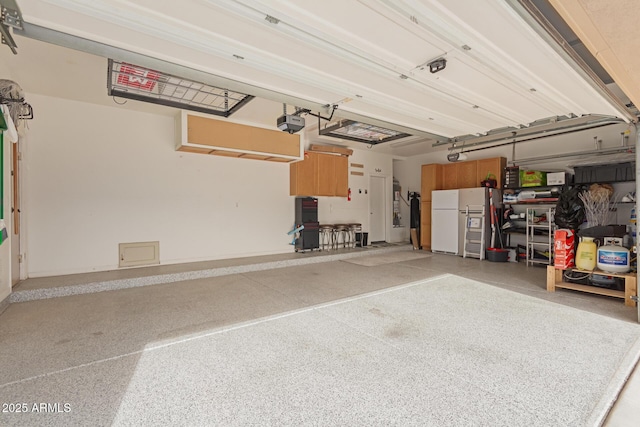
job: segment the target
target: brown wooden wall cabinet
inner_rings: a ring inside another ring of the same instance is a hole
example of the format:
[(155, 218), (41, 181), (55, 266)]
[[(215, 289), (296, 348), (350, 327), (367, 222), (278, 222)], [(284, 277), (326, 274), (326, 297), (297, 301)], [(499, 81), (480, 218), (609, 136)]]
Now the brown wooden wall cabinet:
[(335, 196), (342, 197), (348, 197), (348, 192), (349, 186), (348, 179), (349, 175), (348, 170), (348, 157), (344, 156), (334, 156), (335, 168), (334, 175), (335, 173)]
[(318, 165), (319, 161), (317, 156), (312, 156), (310, 152), (303, 161), (292, 163), (290, 165), (290, 195), (308, 196), (317, 195), (318, 189)]
[(443, 185), (443, 165), (439, 164), (422, 165), (421, 184), (421, 202), (420, 237), (420, 242), (423, 249), (427, 250), (431, 250), (431, 191), (441, 189)]
[(421, 184), (421, 201), (420, 240), (423, 250), (431, 250), (431, 191), (436, 190), (442, 190), (480, 187), (481, 182), (489, 175), (493, 175), (497, 181), (497, 187), (502, 189), (503, 183), (504, 169), (506, 165), (506, 157), (496, 157), (487, 159), (441, 164), (432, 164), (422, 165)]
[(316, 177), (317, 183), (317, 190), (315, 195), (320, 196), (334, 196), (336, 188), (336, 183), (334, 179), (328, 179), (331, 177), (335, 176), (336, 167), (335, 166), (334, 155), (319, 154), (319, 155), (312, 156), (317, 158), (317, 166), (318, 168)]
[(442, 166), (442, 171), (443, 175), (442, 182), (442, 187), (436, 189), (441, 189), (446, 190), (459, 188), (458, 186), (457, 163), (449, 163)]
[(480, 182), (477, 178), (477, 161), (467, 161), (463, 162), (453, 163), (456, 165), (457, 177), (458, 183), (457, 188), (471, 188), (480, 186)]
[(239, 124), (182, 111), (178, 117), (176, 129), (179, 133), (177, 147), (178, 151), (207, 154), (249, 159), (264, 160), (276, 162), (291, 162), (301, 159), (300, 136), (276, 130)]
[(497, 181), (497, 188), (503, 188), (504, 170), (506, 167), (506, 157), (496, 157), (494, 158), (490, 158), (478, 160), (476, 161), (477, 165), (477, 172), (476, 181), (478, 186), (480, 182), (486, 179), (487, 175), (493, 175)]
[(310, 152), (305, 155), (305, 160), (290, 164), (290, 195), (299, 196), (328, 196), (347, 197), (348, 193), (348, 157), (339, 155)]
[(431, 191), (442, 188), (443, 172), (443, 165), (439, 164), (428, 164), (422, 165), (421, 180), (421, 198), (423, 202), (431, 201)]

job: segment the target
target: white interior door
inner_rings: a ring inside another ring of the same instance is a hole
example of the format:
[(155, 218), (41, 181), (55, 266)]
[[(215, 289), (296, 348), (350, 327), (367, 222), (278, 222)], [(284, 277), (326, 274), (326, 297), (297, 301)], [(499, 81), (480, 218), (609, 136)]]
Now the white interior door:
[(369, 200), (370, 222), (369, 241), (372, 242), (386, 241), (386, 205), (385, 200), (386, 177), (374, 176), (370, 176), (370, 189)]

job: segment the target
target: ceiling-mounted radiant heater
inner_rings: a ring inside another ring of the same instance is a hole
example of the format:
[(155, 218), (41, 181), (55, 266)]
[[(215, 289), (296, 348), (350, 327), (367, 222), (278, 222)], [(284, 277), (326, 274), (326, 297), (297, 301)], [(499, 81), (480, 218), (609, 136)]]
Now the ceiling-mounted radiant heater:
[(137, 65), (109, 59), (108, 64), (107, 87), (109, 96), (131, 99), (144, 102), (205, 113), (224, 117), (228, 117), (248, 103), (254, 96), (217, 87), (160, 71)]

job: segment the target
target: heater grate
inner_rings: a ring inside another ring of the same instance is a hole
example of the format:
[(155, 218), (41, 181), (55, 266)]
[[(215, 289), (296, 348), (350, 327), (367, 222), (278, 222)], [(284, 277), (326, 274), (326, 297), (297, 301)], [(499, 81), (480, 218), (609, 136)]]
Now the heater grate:
[(252, 99), (253, 96), (232, 91), (185, 79), (135, 65), (108, 59), (108, 91), (109, 95), (162, 105), (228, 117)]

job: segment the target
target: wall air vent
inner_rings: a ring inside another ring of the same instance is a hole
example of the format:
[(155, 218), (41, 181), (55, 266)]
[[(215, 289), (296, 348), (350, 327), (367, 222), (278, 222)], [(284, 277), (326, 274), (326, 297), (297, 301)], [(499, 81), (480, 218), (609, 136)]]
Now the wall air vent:
[(336, 123), (329, 124), (323, 128), (319, 128), (319, 134), (324, 136), (355, 141), (373, 145), (403, 138), (411, 135), (401, 132), (350, 120), (342, 120)]
[(228, 117), (252, 99), (253, 96), (223, 89), (138, 66), (109, 59), (108, 64), (108, 95), (183, 109), (221, 116)]

